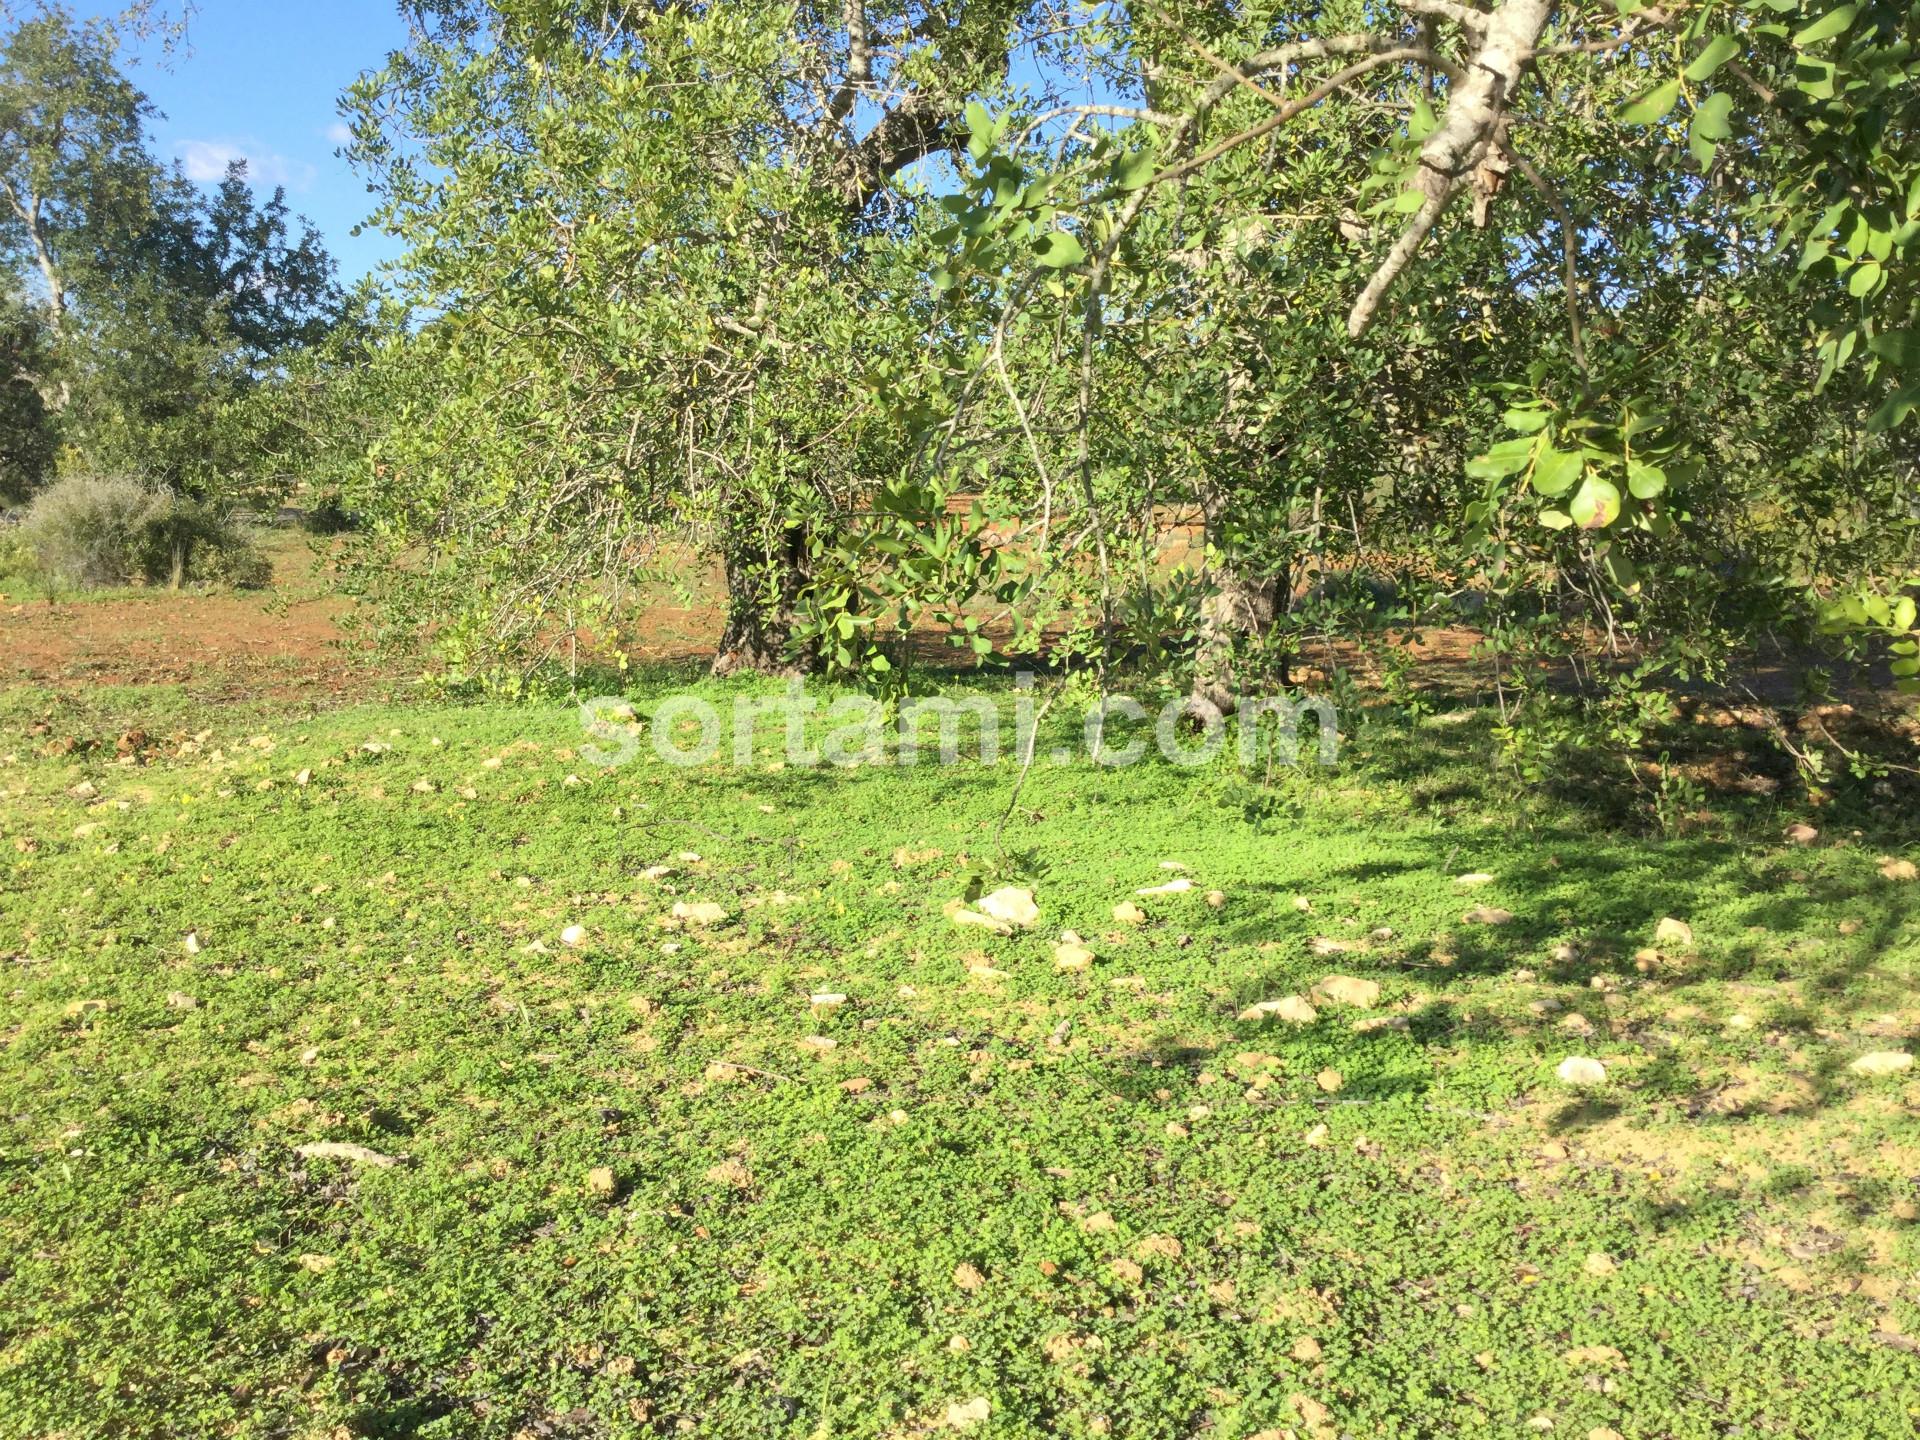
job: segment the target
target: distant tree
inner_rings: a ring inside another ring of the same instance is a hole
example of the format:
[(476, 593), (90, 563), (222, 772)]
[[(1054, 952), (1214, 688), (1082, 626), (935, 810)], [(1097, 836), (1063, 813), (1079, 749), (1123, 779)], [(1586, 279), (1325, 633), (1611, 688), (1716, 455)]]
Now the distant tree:
[[(38, 289), (37, 299), (56, 342), (65, 334), (76, 292), (113, 269), (150, 220), (156, 167), (147, 147), (146, 126), (153, 107), (115, 64), (120, 39), (113, 27), (96, 21), (77, 25), (66, 10), (52, 7), (15, 26), (0, 48), (0, 254), (13, 266), (25, 265)], [(71, 385), (57, 371), (34, 377), (48, 410), (58, 414), (71, 400)]]
[(50, 361), (44, 315), (31, 301), (10, 290), (0, 293), (0, 504), (17, 503), (44, 480), (53, 466), (55, 441), (40, 386)]
[(15, 291), (36, 314), (38, 329), (1, 349), (12, 384), (32, 386), (39, 410), (15, 403), (7, 414), (17, 425), (57, 427), (57, 435), (20, 436), (22, 456), (51, 454), (55, 444), (81, 466), (134, 473), (197, 494), (229, 493), (252, 484), (256, 433), (232, 420), (250, 390), (277, 373), (288, 350), (319, 344), (342, 312), (332, 261), (312, 226), (291, 216), (283, 189), (259, 202), (236, 164), (210, 196), (155, 159), (146, 128), (154, 107), (118, 66), (123, 41), (150, 33), (156, 9), (137, 6), (118, 20), (77, 22), (65, 8), (47, 4), (14, 27), (0, 49), (0, 258), (15, 275)]

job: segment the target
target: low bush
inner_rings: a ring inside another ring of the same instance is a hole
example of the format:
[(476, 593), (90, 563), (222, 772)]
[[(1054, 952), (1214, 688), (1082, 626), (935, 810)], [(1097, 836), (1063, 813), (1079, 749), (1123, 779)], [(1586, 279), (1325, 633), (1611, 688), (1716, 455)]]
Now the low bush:
[(242, 586), (264, 584), (270, 569), (245, 529), (228, 510), (123, 476), (74, 475), (42, 491), (30, 507), (21, 531), (45, 575), (79, 587), (94, 587), (144, 583), (178, 586), (194, 581)]
[(359, 517), (345, 507), (337, 496), (321, 500), (304, 513), (301, 523), (307, 533), (318, 536), (332, 536), (356, 532), (360, 527)]
[(0, 514), (0, 580), (31, 575), (36, 568), (33, 551), (21, 527), (3, 514)]

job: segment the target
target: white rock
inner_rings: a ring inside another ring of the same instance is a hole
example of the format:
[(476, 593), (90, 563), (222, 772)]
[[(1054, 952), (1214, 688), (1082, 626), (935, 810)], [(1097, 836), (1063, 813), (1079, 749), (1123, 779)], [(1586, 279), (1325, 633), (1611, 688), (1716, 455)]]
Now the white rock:
[(1556, 1074), (1563, 1083), (1580, 1088), (1601, 1086), (1607, 1082), (1607, 1071), (1602, 1063), (1589, 1057), (1575, 1056), (1564, 1059), (1556, 1068)]
[(1407, 1032), (1410, 1028), (1410, 1019), (1402, 1015), (1386, 1015), (1365, 1018), (1354, 1022), (1351, 1028), (1354, 1033), (1360, 1035), (1388, 1032)]
[(560, 937), (562, 943), (570, 947), (577, 947), (583, 945), (588, 937), (585, 927), (578, 925), (572, 925), (562, 931)]
[(1459, 886), (1472, 888), (1494, 883), (1497, 877), (1493, 874), (1482, 872), (1474, 872), (1457, 876), (1454, 883)]
[(949, 911), (952, 922), (958, 926), (981, 928), (998, 935), (1012, 935), (1014, 926), (994, 917), (960, 906)]
[(1156, 887), (1144, 887), (1137, 890), (1136, 894), (1144, 897), (1181, 894), (1186, 893), (1194, 889), (1193, 881), (1182, 877)]
[(986, 1422), (991, 1412), (990, 1401), (984, 1397), (977, 1397), (965, 1402), (955, 1402), (948, 1405), (945, 1414), (945, 1424), (949, 1429), (962, 1430), (972, 1429)]
[(672, 917), (692, 926), (706, 926), (720, 923), (727, 918), (727, 911), (721, 906), (712, 902), (677, 902), (672, 909)]
[(1280, 999), (1259, 1002), (1244, 1009), (1237, 1017), (1243, 1021), (1255, 1021), (1272, 1017), (1303, 1025), (1314, 1023), (1318, 1018), (1318, 1012), (1305, 998), (1298, 996), (1288, 996)]
[(1694, 936), (1692, 929), (1686, 922), (1672, 917), (1665, 917), (1657, 923), (1654, 937), (1656, 946), (1662, 945), (1689, 946), (1693, 944)]
[(1849, 1065), (1849, 1071), (1857, 1075), (1877, 1077), (1903, 1073), (1913, 1068), (1914, 1059), (1910, 1053), (1899, 1051), (1878, 1051), (1862, 1055)]
[(846, 1005), (848, 997), (844, 994), (833, 992), (821, 992), (810, 995), (810, 1003), (813, 1007), (821, 1009), (836, 1009)]
[(1039, 917), (1039, 911), (1031, 891), (1013, 887), (1004, 887), (981, 898), (976, 905), (980, 913), (1012, 926), (1023, 928), (1033, 925)]
[(1060, 971), (1068, 973), (1079, 973), (1090, 969), (1095, 959), (1094, 953), (1082, 945), (1063, 943), (1054, 948), (1054, 958), (1056, 966)]
[(1378, 1004), (1382, 992), (1377, 982), (1344, 975), (1328, 975), (1315, 988), (1319, 995), (1334, 1002), (1362, 1009), (1369, 1009)]

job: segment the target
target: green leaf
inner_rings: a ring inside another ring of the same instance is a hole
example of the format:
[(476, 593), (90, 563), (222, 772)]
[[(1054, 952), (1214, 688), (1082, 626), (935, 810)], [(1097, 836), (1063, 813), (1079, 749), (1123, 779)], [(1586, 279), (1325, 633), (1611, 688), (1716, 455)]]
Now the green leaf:
[(1891, 396), (1869, 417), (1867, 427), (1870, 432), (1881, 432), (1895, 428), (1905, 422), (1920, 404), (1920, 387), (1905, 387)]
[(1526, 467), (1532, 455), (1535, 442), (1524, 439), (1503, 441), (1490, 448), (1489, 452), (1466, 462), (1465, 471), (1470, 478), (1485, 479), (1497, 479), (1515, 474)]
[(1798, 32), (1791, 38), (1794, 48), (1807, 48), (1844, 33), (1852, 25), (1858, 6), (1850, 3), (1837, 7)]
[(1506, 411), (1502, 417), (1502, 421), (1509, 429), (1521, 434), (1533, 434), (1545, 427), (1549, 413), (1543, 410), (1522, 408), (1514, 408)]
[(1628, 460), (1628, 479), (1630, 492), (1638, 499), (1652, 499), (1663, 493), (1667, 489), (1668, 478), (1663, 470), (1656, 466), (1635, 460)]
[(1616, 544), (1609, 547), (1602, 559), (1602, 568), (1614, 584), (1624, 590), (1632, 590), (1638, 583), (1637, 571), (1631, 560)]
[(1574, 523), (1571, 517), (1561, 509), (1542, 509), (1538, 516), (1540, 523), (1550, 530), (1558, 531), (1571, 527)]
[(1695, 110), (1691, 126), (1692, 135), (1715, 142), (1731, 137), (1733, 132), (1730, 117), (1732, 98), (1731, 93), (1722, 91), (1707, 96)]
[(1621, 497), (1616, 487), (1610, 482), (1598, 476), (1589, 475), (1569, 505), (1569, 511), (1577, 525), (1588, 530), (1607, 528), (1619, 517), (1621, 506)]
[(1417, 98), (1408, 122), (1408, 134), (1410, 139), (1417, 142), (1425, 139), (1437, 126), (1437, 118), (1424, 96)]
[(1675, 78), (1650, 90), (1624, 106), (1618, 116), (1624, 124), (1640, 126), (1655, 124), (1672, 109), (1679, 96), (1680, 80)]
[(1560, 451), (1547, 444), (1542, 446), (1535, 463), (1532, 479), (1532, 486), (1536, 492), (1548, 498), (1555, 498), (1566, 493), (1580, 478), (1585, 466), (1584, 458), (1577, 452)]
[(1717, 35), (1711, 39), (1703, 50), (1683, 72), (1685, 80), (1698, 83), (1708, 79), (1741, 49), (1739, 42), (1729, 35)]
[(996, 124), (990, 111), (977, 101), (969, 101), (965, 108), (965, 120), (969, 134), (968, 143), (969, 154), (978, 163), (983, 163), (991, 153), (996, 134)]
[(1896, 368), (1904, 371), (1920, 367), (1920, 332), (1912, 329), (1898, 329), (1881, 332), (1868, 341), (1868, 348), (1872, 353), (1888, 361)]
[(1795, 88), (1808, 97), (1820, 100), (1832, 99), (1835, 94), (1836, 66), (1831, 62), (1802, 56), (1795, 65)]
[(1694, 111), (1689, 128), (1689, 149), (1703, 170), (1712, 165), (1718, 142), (1733, 134), (1730, 119), (1732, 96), (1726, 92), (1716, 92), (1705, 99)]
[(1111, 185), (1120, 190), (1130, 192), (1143, 188), (1151, 179), (1156, 169), (1154, 154), (1150, 150), (1143, 149), (1124, 152), (1117, 156), (1110, 167), (1109, 174)]
[(1847, 288), (1849, 295), (1855, 298), (1863, 298), (1876, 288), (1881, 280), (1882, 268), (1877, 264), (1862, 264), (1855, 267), (1849, 275)]
[(1086, 257), (1085, 249), (1077, 237), (1065, 230), (1052, 230), (1035, 242), (1034, 252), (1041, 265), (1054, 269), (1064, 269), (1082, 262)]

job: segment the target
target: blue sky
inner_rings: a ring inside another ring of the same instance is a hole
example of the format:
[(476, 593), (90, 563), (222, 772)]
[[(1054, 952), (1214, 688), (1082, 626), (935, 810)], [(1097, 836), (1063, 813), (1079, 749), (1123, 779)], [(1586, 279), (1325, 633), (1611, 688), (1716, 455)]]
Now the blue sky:
[[(342, 278), (350, 283), (396, 252), (393, 243), (376, 234), (350, 235), (371, 207), (364, 185), (334, 153), (340, 144), (336, 98), (362, 71), (379, 66), (405, 36), (394, 0), (196, 0), (188, 52), (162, 68), (144, 59), (131, 74), (166, 116), (154, 124), (155, 148), (163, 158), (179, 159), (194, 179), (218, 181), (229, 158), (246, 158), (256, 188), (269, 195), (275, 184), (285, 184), (290, 205), (315, 223), (340, 264)], [(88, 11), (113, 9), (97, 2)]]

